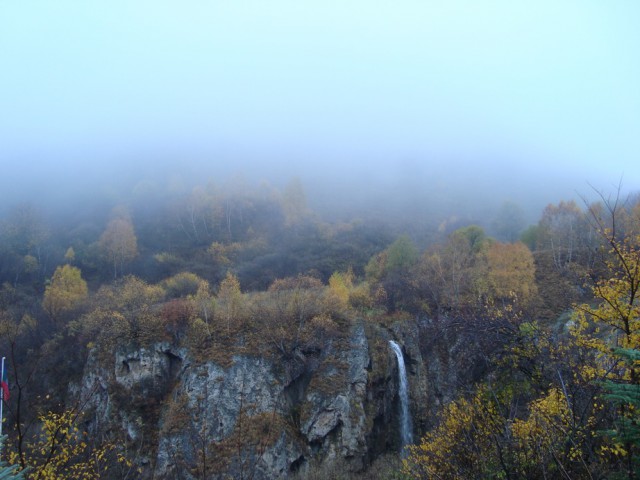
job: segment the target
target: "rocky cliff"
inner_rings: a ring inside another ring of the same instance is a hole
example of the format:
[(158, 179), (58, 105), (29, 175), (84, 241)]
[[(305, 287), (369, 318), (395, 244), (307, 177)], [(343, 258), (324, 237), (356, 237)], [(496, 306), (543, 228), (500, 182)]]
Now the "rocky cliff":
[(188, 350), (163, 342), (143, 348), (133, 345), (120, 348), (109, 363), (88, 360), (82, 382), (74, 390), (82, 396), (87, 414), (86, 428), (94, 433), (119, 438), (121, 447), (134, 458), (141, 477), (158, 479), (233, 478), (271, 479), (291, 477), (339, 463), (349, 472), (363, 471), (382, 453), (399, 450), (398, 426), (397, 363), (387, 341), (393, 338), (402, 345), (409, 376), (411, 410), (418, 432), (423, 431), (433, 394), (421, 348), (419, 325), (411, 321), (397, 322), (386, 328), (363, 321), (353, 322), (347, 334), (333, 340), (321, 350), (299, 352), (287, 360), (273, 355), (236, 354), (229, 366), (193, 358)]

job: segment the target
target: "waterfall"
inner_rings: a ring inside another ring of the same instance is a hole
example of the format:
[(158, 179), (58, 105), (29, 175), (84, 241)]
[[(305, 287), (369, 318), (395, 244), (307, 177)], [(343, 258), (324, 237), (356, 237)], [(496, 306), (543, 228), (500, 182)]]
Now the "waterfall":
[(399, 377), (399, 388), (398, 393), (400, 401), (400, 430), (403, 454), (406, 454), (405, 447), (413, 442), (413, 431), (412, 420), (409, 409), (408, 386), (405, 364), (403, 354), (400, 346), (394, 341), (389, 341), (390, 344), (397, 358)]

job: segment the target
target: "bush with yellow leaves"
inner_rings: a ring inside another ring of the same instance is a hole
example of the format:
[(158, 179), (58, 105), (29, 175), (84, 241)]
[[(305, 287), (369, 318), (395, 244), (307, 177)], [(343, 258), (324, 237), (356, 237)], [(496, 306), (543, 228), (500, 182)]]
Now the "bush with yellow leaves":
[(10, 465), (16, 465), (26, 472), (26, 478), (30, 480), (96, 480), (107, 477), (107, 471), (114, 465), (121, 464), (128, 469), (132, 468), (132, 463), (121, 454), (117, 452), (114, 443), (107, 443), (97, 446), (93, 446), (89, 443), (87, 433), (80, 430), (78, 426), (80, 415), (73, 408), (59, 413), (50, 412), (40, 415), (41, 430), (36, 436), (17, 450), (7, 449), (7, 460)]

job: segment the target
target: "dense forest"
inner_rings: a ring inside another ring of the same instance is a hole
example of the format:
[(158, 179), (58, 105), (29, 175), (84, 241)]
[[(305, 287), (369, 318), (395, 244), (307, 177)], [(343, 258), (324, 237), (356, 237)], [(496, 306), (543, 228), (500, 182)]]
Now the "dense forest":
[[(422, 222), (357, 219), (329, 220), (309, 209), (303, 184), (295, 178), (281, 189), (265, 184), (203, 182), (189, 187), (141, 181), (126, 195), (77, 205), (72, 211), (48, 211), (45, 204), (24, 203), (7, 207), (0, 223), (0, 351), (6, 359), (2, 458), (16, 476), (32, 479), (153, 478), (212, 478), (561, 479), (640, 478), (640, 196), (595, 191), (596, 200), (550, 203), (529, 227), (520, 206), (506, 201), (492, 218), (476, 220), (453, 215)], [(407, 365), (414, 444), (404, 445), (397, 435), (397, 367), (388, 340), (401, 343)], [(213, 402), (234, 413), (212, 413)]]

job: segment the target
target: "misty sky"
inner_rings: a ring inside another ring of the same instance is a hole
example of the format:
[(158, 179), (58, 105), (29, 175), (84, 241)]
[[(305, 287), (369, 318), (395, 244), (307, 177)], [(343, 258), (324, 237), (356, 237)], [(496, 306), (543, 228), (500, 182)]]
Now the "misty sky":
[(518, 188), (541, 188), (554, 179), (573, 178), (568, 192), (588, 182), (607, 188), (623, 175), (626, 187), (640, 189), (640, 1), (538, 0), (534, 2), (461, 0), (335, 1), (233, 1), (59, 0), (55, 1), (0, 1), (0, 188), (9, 193), (44, 187), (56, 179), (80, 181), (96, 169), (115, 175), (135, 166), (173, 168), (178, 164), (205, 163), (214, 171), (241, 169), (267, 176), (271, 173), (349, 182), (354, 174), (370, 184), (399, 185), (405, 180), (420, 184), (455, 171), (462, 185), (476, 183), (484, 172)]

